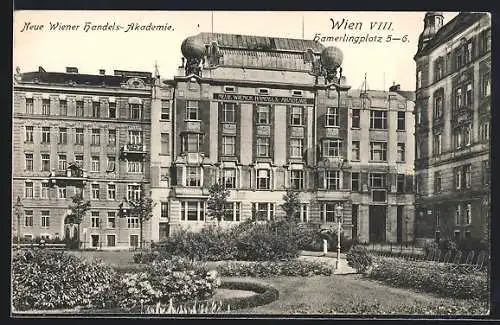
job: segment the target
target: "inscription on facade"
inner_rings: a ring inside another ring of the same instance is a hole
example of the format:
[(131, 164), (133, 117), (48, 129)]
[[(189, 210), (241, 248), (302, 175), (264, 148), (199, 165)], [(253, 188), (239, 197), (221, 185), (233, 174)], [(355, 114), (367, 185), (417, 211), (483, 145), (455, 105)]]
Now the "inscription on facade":
[(200, 132), (200, 122), (194, 121), (189, 121), (187, 122), (186, 123), (186, 130), (192, 132)]
[(257, 135), (268, 136), (270, 135), (270, 126), (268, 125), (257, 125), (256, 130)]
[(224, 123), (223, 126), (222, 132), (226, 134), (236, 134), (236, 124), (234, 124)]
[(325, 129), (326, 137), (338, 137), (339, 135), (339, 130), (338, 128), (334, 128), (330, 127)]
[(232, 94), (218, 93), (214, 93), (214, 100), (226, 100), (231, 101), (250, 102), (271, 103), (286, 104), (290, 104), (313, 105), (315, 100), (312, 98), (289, 97), (275, 96), (246, 95), (240, 94)]

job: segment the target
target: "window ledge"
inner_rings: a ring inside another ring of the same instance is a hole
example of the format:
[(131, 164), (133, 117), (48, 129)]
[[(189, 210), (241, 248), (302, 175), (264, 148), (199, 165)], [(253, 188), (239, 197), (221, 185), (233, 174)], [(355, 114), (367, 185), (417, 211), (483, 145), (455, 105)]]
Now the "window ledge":
[(325, 125), (325, 128), (340, 128), (340, 126), (334, 125)]

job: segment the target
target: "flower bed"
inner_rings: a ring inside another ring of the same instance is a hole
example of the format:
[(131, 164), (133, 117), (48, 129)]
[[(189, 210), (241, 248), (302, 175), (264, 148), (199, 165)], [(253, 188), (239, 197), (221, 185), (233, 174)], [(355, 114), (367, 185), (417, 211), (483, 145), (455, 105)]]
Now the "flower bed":
[(416, 262), (399, 259), (385, 258), (378, 258), (374, 263), (372, 269), (366, 274), (369, 278), (381, 281), (396, 287), (412, 288), (423, 291), (436, 293), (442, 296), (465, 299), (474, 299), (487, 300), (489, 297), (489, 279), (486, 273), (482, 272), (466, 273), (456, 272), (460, 268), (452, 269), (449, 265), (432, 262)]
[(272, 262), (268, 261), (262, 262), (228, 262), (217, 266), (217, 269), (221, 276), (238, 276), (261, 277), (277, 276), (281, 275), (286, 276), (304, 276), (323, 275), (327, 276), (332, 275), (334, 271), (332, 267), (326, 264), (314, 262), (310, 262), (295, 260), (283, 261)]

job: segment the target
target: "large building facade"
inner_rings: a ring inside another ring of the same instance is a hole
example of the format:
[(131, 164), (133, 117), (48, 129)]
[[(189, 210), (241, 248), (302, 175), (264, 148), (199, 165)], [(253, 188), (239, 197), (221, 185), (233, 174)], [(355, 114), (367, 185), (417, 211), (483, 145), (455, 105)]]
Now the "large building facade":
[(78, 236), (68, 208), (74, 195), (81, 192), (84, 199), (91, 201), (91, 208), (81, 225), (80, 238), (83, 247), (124, 247), (137, 246), (139, 242), (139, 219), (131, 215), (120, 219), (119, 206), (125, 197), (131, 200), (149, 193), (149, 159), (151, 128), (151, 96), (153, 81), (151, 73), (115, 70), (113, 75), (106, 75), (103, 69), (96, 75), (80, 74), (77, 68), (67, 68), (65, 73), (47, 72), (40, 66), (39, 71), (15, 74), (13, 97), (12, 161), (13, 199), (20, 198), (23, 204), (22, 218), (13, 217), (14, 235), (26, 238), (65, 238)]
[(379, 241), (401, 242), (413, 240), (413, 179), (414, 131), (413, 102), (393, 89), (389, 91), (355, 91), (350, 89), (339, 69), (343, 54), (335, 48), (326, 48), (316, 41), (222, 34), (202, 33), (184, 40), (181, 49), (184, 57), (176, 77), (157, 86), (157, 98), (153, 97), (153, 112), (152, 129), (161, 133), (153, 135), (151, 180), (153, 197), (160, 201), (155, 213), (162, 216), (159, 226), (159, 239), (178, 229), (198, 230), (212, 222), (207, 213), (208, 186), (218, 181), (223, 182), (230, 191), (228, 208), (230, 216), (222, 224), (232, 224), (249, 218), (267, 220), (284, 216), (281, 206), (286, 188), (294, 188), (300, 191), (301, 206), (299, 215), (300, 221), (335, 226), (335, 208), (339, 203), (343, 208), (344, 234), (364, 242)]
[(491, 18), (488, 14), (476, 13), (461, 13), (443, 26), (443, 15), (438, 12), (430, 12), (425, 15), (425, 25), (419, 41), (418, 51), (415, 56), (417, 76), (415, 113), (416, 117), (416, 155), (415, 160), (416, 182), (416, 210), (417, 238), (451, 239), (460, 242), (465, 239), (475, 239), (489, 242), (490, 216), (490, 145), (491, 123)]

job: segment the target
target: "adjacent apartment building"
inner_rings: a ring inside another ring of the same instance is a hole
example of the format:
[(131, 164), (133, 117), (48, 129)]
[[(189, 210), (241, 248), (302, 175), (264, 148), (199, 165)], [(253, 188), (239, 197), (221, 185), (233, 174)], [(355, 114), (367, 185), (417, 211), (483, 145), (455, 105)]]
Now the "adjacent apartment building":
[(268, 220), (285, 214), (280, 207), (287, 187), (300, 190), (301, 205), (298, 217), (301, 221), (335, 226), (335, 208), (339, 203), (343, 208), (344, 233), (348, 237), (354, 237), (364, 242), (379, 241), (401, 242), (413, 240), (414, 197), (413, 190), (414, 140), (414, 103), (395, 87), (389, 91), (352, 91), (341, 73), (342, 51), (310, 40), (209, 33), (200, 33), (185, 40), (181, 47), (183, 58), (176, 77), (157, 84), (158, 92), (153, 96), (151, 170), (152, 195), (158, 203), (154, 214), (161, 216), (158, 231), (160, 239), (179, 228), (197, 230), (212, 222), (207, 213), (208, 187), (216, 181), (223, 182), (230, 191), (228, 208), (230, 216), (222, 223), (233, 224), (249, 218)]
[[(102, 70), (97, 74), (80, 74), (77, 68), (68, 67), (65, 72), (46, 72), (41, 66), (37, 72), (15, 73), (13, 93), (12, 168), (13, 203), (19, 197), (23, 203), (22, 220), (18, 223), (13, 215), (13, 234), (28, 238), (40, 237), (51, 238), (62, 238), (77, 236), (68, 209), (72, 196), (79, 192), (83, 193), (83, 199), (91, 201), (91, 209), (81, 225), (80, 236), (82, 247), (124, 247), (137, 246), (139, 241), (139, 219), (133, 216), (119, 217), (119, 205), (126, 197), (130, 200), (136, 199), (141, 195), (149, 195), (150, 164), (149, 159), (151, 131), (151, 103), (153, 80), (151, 73), (115, 70), (111, 76)], [(154, 218), (151, 223), (159, 223)]]
[(461, 13), (443, 26), (443, 15), (439, 12), (427, 12), (424, 19), (424, 29), (420, 36), (418, 49), (414, 59), (416, 63), (416, 102), (415, 106), (416, 126), (415, 132), (416, 150), (415, 164), (416, 178), (416, 213), (417, 237), (437, 240), (444, 239), (451, 239), (459, 242), (465, 239), (489, 241), (490, 231), (490, 147), (491, 125), (491, 15), (484, 13)]

